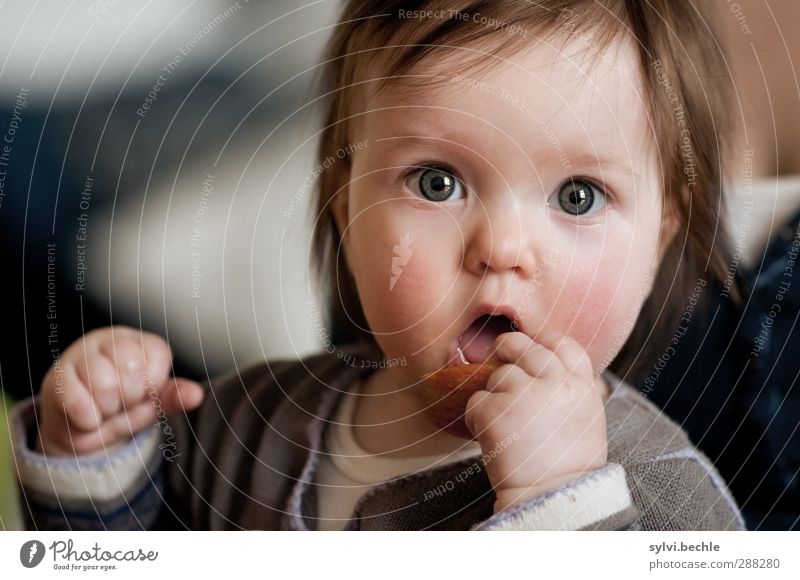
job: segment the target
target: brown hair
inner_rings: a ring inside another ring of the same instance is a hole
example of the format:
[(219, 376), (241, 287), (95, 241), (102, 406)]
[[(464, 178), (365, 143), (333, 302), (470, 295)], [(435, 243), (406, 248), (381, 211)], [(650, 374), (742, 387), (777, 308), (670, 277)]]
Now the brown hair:
[[(356, 119), (355, 105), (363, 102), (364, 83), (377, 79), (379, 91), (390, 84), (433, 83), (430, 77), (415, 81), (408, 72), (429, 55), (484, 43), (487, 51), (464, 53), (464, 68), (492, 65), (496, 59), (531, 42), (530, 34), (589, 34), (600, 51), (623, 36), (633, 41), (639, 57), (639, 69), (660, 160), (665, 210), (677, 218), (678, 231), (664, 254), (654, 285), (627, 342), (609, 368), (629, 382), (638, 382), (651, 367), (680, 320), (687, 299), (700, 278), (708, 282), (706, 297), (715, 284), (724, 289), (736, 303), (741, 303), (741, 283), (735, 268), (731, 269), (729, 239), (723, 222), (724, 210), (722, 162), (730, 152), (732, 129), (727, 122), (729, 89), (724, 58), (711, 30), (693, 4), (668, 0), (556, 0), (548, 1), (506, 0), (348, 1), (328, 45), (320, 76), (325, 115), (317, 156), (320, 163), (352, 142), (352, 121)], [(352, 278), (340, 253), (340, 238), (331, 209), (332, 201), (349, 182), (350, 167), (348, 156), (320, 175), (316, 189), (312, 255), (314, 271), (329, 307), (329, 322), (334, 343), (361, 342), (379, 355), (380, 351), (368, 328)], [(422, 10), (434, 17), (406, 17)], [(526, 30), (527, 34), (511, 34), (511, 30)]]

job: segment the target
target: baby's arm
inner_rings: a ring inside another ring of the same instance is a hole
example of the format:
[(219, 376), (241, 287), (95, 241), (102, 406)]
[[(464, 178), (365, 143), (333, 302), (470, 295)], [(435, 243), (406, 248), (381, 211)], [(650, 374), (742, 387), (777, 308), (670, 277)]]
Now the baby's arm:
[(202, 387), (195, 382), (170, 377), (171, 353), (167, 344), (158, 336), (123, 327), (94, 330), (69, 347), (47, 373), (39, 397), (19, 404), (14, 413), (14, 446), (20, 478), (31, 521), (37, 528), (142, 528), (151, 523), (162, 492), (159, 467), (166, 453), (176, 453), (162, 444), (162, 431), (170, 429), (166, 416), (198, 407), (203, 397)]
[(489, 531), (532, 530), (629, 530), (664, 531), (745, 530), (745, 524), (733, 499), (724, 482), (708, 460), (693, 448), (660, 458), (625, 465), (611, 464), (601, 470), (496, 514), (475, 526), (472, 530)]
[(542, 530), (567, 529), (628, 530), (709, 530), (744, 529), (744, 523), (726, 485), (709, 461), (692, 445), (683, 431), (629, 387), (615, 401), (617, 412), (610, 430), (616, 434), (614, 455), (624, 463), (607, 463), (606, 409), (593, 384), (590, 361), (574, 341), (553, 341), (550, 349), (535, 344), (521, 332), (498, 336), (497, 355), (506, 365), (495, 370), (487, 385), (487, 390), (476, 393), (467, 405), (466, 422), (481, 444), (488, 475), (497, 497), (493, 516), (475, 526), (474, 530)]
[(495, 493), (494, 516), (477, 529), (619, 529), (631, 526), (638, 514), (632, 502), (622, 466), (607, 462), (607, 441), (603, 394), (584, 349), (573, 340), (550, 333), (540, 332), (536, 342), (521, 332), (501, 334), (497, 339), (495, 352), (502, 365), (493, 372), (484, 391), (479, 391), (468, 401), (465, 421), (481, 444), (486, 470)]

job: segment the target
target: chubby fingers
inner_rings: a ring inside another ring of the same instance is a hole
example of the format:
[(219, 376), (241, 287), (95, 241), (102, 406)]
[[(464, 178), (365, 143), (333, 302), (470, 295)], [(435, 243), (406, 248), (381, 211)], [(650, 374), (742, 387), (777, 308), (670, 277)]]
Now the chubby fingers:
[(535, 341), (521, 332), (509, 332), (497, 336), (495, 353), (500, 361), (519, 367), (532, 377), (546, 377), (564, 373), (569, 374), (579, 374), (590, 376), (592, 372), (591, 360), (585, 350), (577, 341), (565, 336), (560, 336), (552, 332), (537, 335), (538, 340), (545, 339), (547, 343)]
[(514, 365), (532, 377), (543, 377), (554, 375), (561, 370), (561, 363), (556, 353), (552, 351), (543, 345), (536, 342), (521, 332), (510, 332), (499, 335), (496, 340), (496, 348), (495, 352), (499, 360), (510, 365)]
[[(126, 327), (116, 326), (97, 330), (87, 334), (82, 340), (71, 358), (81, 389), (73, 389), (71, 397), (75, 399), (80, 412), (70, 414), (81, 419), (75, 425), (81, 428), (96, 428), (102, 420), (109, 419), (121, 413), (129, 413), (146, 399), (152, 404), (150, 391), (154, 391), (157, 398), (168, 400), (167, 408), (174, 412), (175, 408), (172, 399), (178, 393), (190, 394), (189, 399), (194, 404), (202, 390), (198, 384), (183, 380), (179, 381), (182, 388), (175, 390), (175, 379), (170, 376), (172, 357), (171, 349), (164, 339), (157, 335)], [(135, 413), (144, 418), (144, 410)], [(99, 414), (97, 418), (90, 415)]]
[(84, 387), (83, 377), (79, 374), (78, 369), (75, 365), (64, 363), (63, 367), (63, 382), (73, 388), (61, 388), (55, 392), (54, 400), (51, 401), (55, 411), (63, 410), (65, 417), (78, 429), (87, 431), (99, 428), (102, 423), (103, 412), (89, 390)]
[(110, 414), (114, 414), (120, 411), (123, 404), (127, 409), (141, 400), (145, 396), (143, 374), (146, 369), (145, 357), (138, 337), (121, 335), (123, 336), (114, 336), (113, 340), (105, 341), (99, 345), (99, 351), (103, 356), (98, 358), (98, 365), (102, 364), (112, 369), (117, 406)]
[(120, 372), (120, 383), (126, 408), (133, 407), (145, 400), (155, 409), (168, 415), (197, 408), (204, 398), (204, 391), (198, 382), (171, 376), (172, 354), (170, 347), (162, 337), (148, 332), (137, 332), (133, 339), (122, 343), (117, 353), (119, 363), (115, 365)]
[(97, 428), (90, 430), (73, 430), (68, 426), (58, 445), (67, 451), (64, 455), (72, 453), (82, 454), (101, 450), (119, 441), (125, 441), (136, 434), (169, 416), (181, 411), (189, 411), (201, 404), (204, 394), (201, 386), (193, 381), (170, 377), (160, 392), (150, 391), (146, 398), (127, 407), (125, 413), (119, 413), (103, 421)]

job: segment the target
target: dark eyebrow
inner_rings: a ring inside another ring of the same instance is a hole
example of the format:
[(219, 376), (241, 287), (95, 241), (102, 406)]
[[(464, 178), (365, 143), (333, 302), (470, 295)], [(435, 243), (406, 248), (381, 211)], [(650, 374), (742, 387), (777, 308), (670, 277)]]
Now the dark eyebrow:
[[(602, 169), (610, 169), (627, 173), (640, 181), (641, 177), (628, 164), (605, 156), (600, 153), (587, 151), (583, 151), (576, 153), (566, 153), (566, 161), (572, 166), (582, 167), (587, 166), (598, 166)], [(450, 146), (467, 147), (463, 144), (469, 140), (458, 134), (452, 133), (445, 135), (400, 135), (375, 139), (375, 142), (391, 141), (395, 140), (400, 141), (404, 144), (417, 145), (431, 147), (440, 144)], [(554, 154), (553, 158), (558, 158), (561, 154)], [(569, 149), (568, 145), (563, 150)]]

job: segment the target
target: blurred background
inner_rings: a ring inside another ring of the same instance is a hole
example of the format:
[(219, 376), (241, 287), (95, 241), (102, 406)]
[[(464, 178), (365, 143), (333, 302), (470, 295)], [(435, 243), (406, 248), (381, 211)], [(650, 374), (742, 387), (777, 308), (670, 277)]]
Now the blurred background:
[[(176, 354), (176, 372), (201, 379), (258, 357), (298, 356), (315, 350), (321, 342), (311, 323), (307, 266), (310, 227), (305, 221), (308, 193), (302, 195), (290, 220), (283, 216), (311, 170), (316, 126), (309, 93), (323, 44), (339, 4), (334, 2), (218, 0), (157, 2), (75, 1), (4, 2), (0, 9), (0, 152), (4, 135), (12, 139), (5, 157), (0, 159), (0, 251), (2, 255), (2, 346), (0, 373), (7, 411), (11, 400), (32, 396), (55, 357), (86, 330), (114, 323), (131, 325), (167, 336)], [(14, 502), (6, 443), (2, 443), (2, 528), (14, 528), (20, 520), (8, 511)]]
[[(72, 341), (91, 328), (124, 323), (166, 336), (176, 354), (176, 373), (200, 379), (261, 358), (304, 356), (321, 348), (322, 336), (312, 317), (321, 307), (308, 275), (310, 178), (319, 120), (312, 87), (323, 44), (341, 8), (338, 1), (73, 1), (43, 0), (0, 4), (0, 253), (2, 257), (2, 348), (0, 352), (0, 529), (18, 529), (22, 523), (5, 417), (14, 401), (34, 395), (49, 365)], [(716, 2), (706, 6), (709, 21), (726, 44), (736, 85), (741, 139), (731, 163), (733, 232), (742, 221), (744, 200), (753, 199), (752, 231), (741, 240), (743, 263), (754, 290), (744, 312), (717, 303), (713, 324), (699, 321), (659, 380), (677, 387), (654, 392), (651, 397), (682, 425), (722, 470), (753, 529), (797, 528), (800, 511), (800, 452), (796, 304), (776, 322), (772, 351), (744, 376), (741, 366), (763, 312), (758, 297), (775, 291), (756, 282), (765, 268), (786, 257), (785, 240), (796, 229), (800, 192), (800, 93), (795, 63), (800, 63), (800, 41), (792, 26), (800, 23), (800, 2), (744, 0), (738, 3)]]

